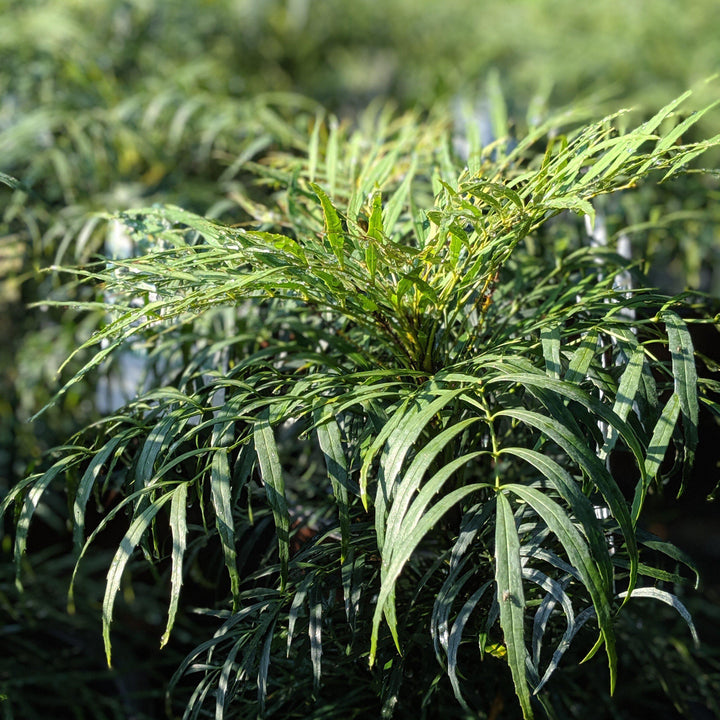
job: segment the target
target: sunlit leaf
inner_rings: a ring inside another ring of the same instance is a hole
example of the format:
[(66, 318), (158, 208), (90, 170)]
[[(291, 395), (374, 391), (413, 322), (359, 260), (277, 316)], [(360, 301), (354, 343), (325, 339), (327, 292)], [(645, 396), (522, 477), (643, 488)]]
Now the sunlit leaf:
[(165, 493), (148, 506), (142, 513), (135, 517), (123, 539), (111, 563), (107, 576), (107, 580), (103, 604), (103, 635), (107, 664), (111, 665), (111, 653), (110, 626), (112, 621), (115, 599), (120, 587), (122, 576), (133, 552), (146, 532), (151, 522), (163, 506), (173, 498), (174, 493)]
[(257, 420), (254, 433), (255, 447), (268, 501), (272, 509), (276, 527), (278, 548), (281, 565), (281, 575), (283, 587), (286, 581), (289, 556), (289, 516), (285, 492), (285, 484), (272, 428), (269, 423), (267, 410)]

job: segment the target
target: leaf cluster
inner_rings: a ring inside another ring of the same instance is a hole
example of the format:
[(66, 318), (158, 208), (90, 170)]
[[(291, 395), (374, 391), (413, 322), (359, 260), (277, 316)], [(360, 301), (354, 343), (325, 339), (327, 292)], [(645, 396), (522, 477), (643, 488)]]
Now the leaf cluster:
[[(182, 589), (193, 575), (211, 586), (220, 606), (202, 612), (223, 622), (180, 666), (171, 684), (178, 689), (197, 677), (183, 716), (200, 717), (213, 705), (216, 718), (243, 706), (263, 715), (325, 717), (327, 693), (353, 675), (359, 682), (345, 697), (347, 714), (427, 711), (452, 693), (459, 713), (489, 713), (482, 659), (511, 680), (524, 717), (553, 712), (552, 676), (570, 646), (582, 645), (586, 659), (603, 649), (611, 693), (618, 678), (616, 619), (635, 598), (651, 598), (674, 607), (696, 633), (676, 590), (694, 564), (674, 547), (641, 533), (637, 524), (647, 495), (667, 471), (668, 458), (688, 469), (696, 449), (699, 404), (711, 405), (707, 382), (698, 378), (686, 302), (626, 282), (632, 266), (610, 247), (587, 244), (578, 214), (598, 228), (597, 199), (653, 178), (668, 181), (718, 140), (681, 144), (681, 136), (700, 115), (683, 120), (674, 114), (685, 94), (633, 130), (623, 126), (621, 114), (583, 125), (569, 114), (551, 118), (516, 139), (501, 137), (487, 146), (470, 132), (465, 156), (459, 156), (444, 118), (420, 124), (416, 116), (371, 112), (353, 126), (316, 114), (307, 114), (308, 137), (241, 164), (265, 190), (263, 203), (240, 183), (231, 192), (246, 218), (234, 226), (170, 205), (110, 215), (135, 250), (130, 257), (110, 257), (62, 272), (94, 298), (77, 305), (103, 320), (77, 352), (89, 355), (62, 393), (130, 346), (147, 356), (146, 388), (122, 408), (93, 424), (58, 450), (54, 464), (16, 484), (2, 503), (3, 512), (15, 507), (15, 556), (19, 582), (31, 522), (49, 488), (63, 479), (80, 568), (105, 530), (122, 528), (106, 578), (102, 632), (109, 662), (116, 598), (136, 553), (166, 569), (169, 595), (164, 645), (181, 610)], [(120, 498), (93, 529), (85, 526), (92, 497), (100, 501), (112, 489)], [(405, 688), (420, 673), (428, 690), (422, 699)], [(619, 455), (630, 460), (622, 475), (612, 469)], [(306, 705), (297, 707), (298, 689), (308, 688)]]

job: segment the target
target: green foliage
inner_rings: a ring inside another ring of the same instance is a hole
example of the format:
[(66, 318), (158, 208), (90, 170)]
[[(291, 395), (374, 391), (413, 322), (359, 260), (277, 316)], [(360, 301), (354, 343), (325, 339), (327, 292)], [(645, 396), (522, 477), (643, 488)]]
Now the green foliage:
[[(42, 717), (64, 706), (77, 717), (159, 717), (171, 671), (170, 716), (380, 717), (497, 716), (499, 706), (570, 718), (625, 707), (663, 712), (666, 695), (687, 716), (698, 697), (716, 716), (720, 685), (712, 642), (692, 650), (685, 604), (698, 623), (710, 610), (682, 587), (690, 560), (637, 528), (644, 505), (673, 477), (687, 486), (702, 414), (717, 407), (715, 366), (693, 348), (694, 324), (714, 300), (698, 296), (665, 297), (647, 287), (719, 293), (717, 172), (699, 172), (698, 161), (717, 165), (717, 82), (702, 82), (716, 67), (715, 3), (527, 1), (509, 3), (304, 0), (183, 2), (5, 2), (0, 30), (0, 332), (0, 490), (7, 512), (2, 559), (0, 702), (3, 717)], [(132, 386), (125, 408), (98, 407), (107, 390), (124, 378)], [(145, 378), (125, 378), (127, 352), (144, 364)], [(607, 657), (609, 675), (579, 661), (598, 650)], [(694, 89), (642, 124), (688, 86)], [(635, 109), (591, 122), (623, 105)], [(633, 264), (616, 251), (629, 242)], [(71, 616), (63, 612), (69, 576)]]
[[(276, 149), (257, 162), (242, 162), (266, 191), (236, 186), (233, 197), (250, 219), (232, 226), (176, 206), (155, 206), (105, 217), (122, 225), (136, 252), (59, 271), (87, 298), (73, 305), (102, 320), (76, 352), (81, 361), (61, 392), (66, 393), (129, 346), (147, 353), (147, 382), (127, 405), (76, 434), (48, 468), (29, 476), (8, 492), (1, 509), (16, 508), (15, 553), (19, 579), (31, 521), (51, 485), (64, 478), (80, 569), (107, 529), (122, 526), (107, 576), (102, 613), (105, 652), (111, 658), (115, 599), (136, 553), (169, 570), (166, 644), (182, 605), (182, 589), (194, 573), (217, 572), (218, 606), (201, 612), (224, 622), (182, 662), (171, 683), (176, 698), (194, 675), (195, 690), (183, 696), (184, 717), (245, 715), (304, 717), (430, 714), (454, 695), (450, 716), (489, 715), (488, 688), (511, 679), (524, 717), (559, 706), (553, 673), (577, 646), (588, 660), (601, 649), (607, 658), (609, 692), (622, 680), (616, 626), (638, 597), (670, 604), (696, 633), (676, 588), (692, 563), (670, 545), (640, 533), (637, 524), (648, 492), (661, 481), (666, 455), (688, 467), (697, 443), (698, 406), (711, 403), (698, 376), (684, 297), (668, 298), (638, 285), (639, 273), (610, 246), (588, 244), (579, 214), (596, 226), (602, 197), (650, 180), (669, 182), (717, 140), (678, 144), (679, 108), (687, 93), (632, 130), (621, 112), (591, 124), (565, 112), (486, 145), (469, 135), (467, 159), (456, 154), (447, 121), (371, 110), (352, 125), (302, 111), (283, 127), (307, 127), (307, 140), (279, 132)], [(84, 525), (92, 497), (101, 498), (111, 486), (120, 499), (88, 534)], [(631, 459), (631, 470), (620, 476), (611, 467), (619, 453)]]

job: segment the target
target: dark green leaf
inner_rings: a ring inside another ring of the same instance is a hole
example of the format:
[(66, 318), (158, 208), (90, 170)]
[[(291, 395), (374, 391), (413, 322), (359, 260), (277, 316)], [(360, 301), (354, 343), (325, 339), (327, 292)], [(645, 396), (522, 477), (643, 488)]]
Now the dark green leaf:
[(520, 543), (512, 509), (502, 490), (497, 493), (497, 511), (495, 547), (497, 598), (500, 609), (500, 623), (503, 631), (509, 665), (512, 675), (516, 693), (520, 702), (524, 718), (528, 719), (533, 717), (526, 667), (529, 657), (525, 643), (524, 624), (525, 600), (522, 579), (522, 569), (520, 561)]

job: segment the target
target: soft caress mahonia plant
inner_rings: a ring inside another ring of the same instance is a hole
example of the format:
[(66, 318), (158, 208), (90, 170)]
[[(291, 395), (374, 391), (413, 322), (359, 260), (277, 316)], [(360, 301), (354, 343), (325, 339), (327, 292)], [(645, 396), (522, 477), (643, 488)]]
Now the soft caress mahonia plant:
[[(107, 576), (103, 613), (107, 660), (114, 603), (129, 561), (139, 547), (150, 562), (170, 559), (168, 642), (189, 568), (209, 573), (208, 544), (222, 553), (228, 600), (207, 613), (225, 623), (178, 668), (173, 685), (200, 674), (184, 716), (194, 718), (214, 704), (217, 718), (244, 709), (262, 716), (307, 717), (333, 687), (335, 718), (360, 714), (368, 693), (381, 699), (384, 717), (403, 706), (403, 679), (412, 675), (433, 696), (447, 676), (461, 712), (487, 711), (491, 699), (479, 692), (490, 663), (509, 671), (523, 715), (552, 708), (549, 679), (572, 643), (606, 655), (611, 692), (618, 676), (614, 623), (626, 603), (658, 601), (672, 605), (694, 628), (684, 605), (665, 588), (683, 578), (645, 560), (665, 556), (692, 566), (678, 550), (637, 529), (643, 503), (670, 449), (686, 469), (694, 457), (702, 385), (681, 300), (617, 283), (629, 264), (610, 248), (585, 243), (578, 213), (594, 222), (600, 196), (633, 186), (647, 176), (669, 178), (716, 141), (683, 146), (681, 137), (702, 113), (680, 122), (674, 115), (684, 96), (632, 131), (618, 130), (621, 114), (581, 127), (570, 114), (553, 118), (512, 142), (502, 137), (485, 148), (469, 133), (467, 162), (458, 159), (445, 125), (382, 112), (350, 128), (309, 116), (309, 140), (249, 164), (265, 188), (264, 200), (238, 185), (231, 196), (253, 219), (246, 227), (224, 225), (174, 207), (152, 207), (116, 217), (143, 253), (67, 271), (93, 289), (107, 320), (86, 343), (94, 357), (69, 384), (131, 345), (147, 350), (146, 391), (60, 449), (52, 467), (17, 484), (2, 506), (17, 506), (16, 558), (20, 569), (32, 516), (50, 484), (65, 478), (80, 563), (102, 529), (130, 517)], [(123, 497), (86, 538), (85, 519), (89, 499), (112, 485)], [(619, 453), (632, 459), (631, 469), (613, 473), (611, 459)]]

